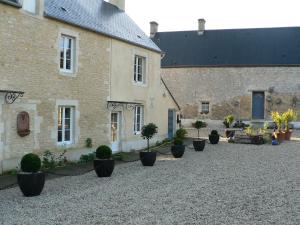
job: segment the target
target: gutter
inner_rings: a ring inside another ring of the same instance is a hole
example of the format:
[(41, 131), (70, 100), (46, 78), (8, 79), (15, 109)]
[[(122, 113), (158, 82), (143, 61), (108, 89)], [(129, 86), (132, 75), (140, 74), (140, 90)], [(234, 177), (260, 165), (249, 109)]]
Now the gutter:
[(178, 103), (174, 97), (169, 89), (166, 84), (162, 77), (161, 76), (161, 80), (168, 92), (175, 103), (179, 110), (181, 110), (181, 109)]

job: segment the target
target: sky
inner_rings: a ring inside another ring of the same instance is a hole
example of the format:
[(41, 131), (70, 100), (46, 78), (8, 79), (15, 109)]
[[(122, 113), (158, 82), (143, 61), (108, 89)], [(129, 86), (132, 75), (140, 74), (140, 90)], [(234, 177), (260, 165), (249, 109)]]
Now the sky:
[(243, 28), (274, 27), (300, 26), (300, 0), (126, 0), (126, 12), (143, 30), (148, 35), (150, 28), (149, 21), (155, 21), (159, 23), (158, 31), (196, 30), (198, 26), (198, 19), (203, 17), (206, 21), (206, 29), (220, 29)]

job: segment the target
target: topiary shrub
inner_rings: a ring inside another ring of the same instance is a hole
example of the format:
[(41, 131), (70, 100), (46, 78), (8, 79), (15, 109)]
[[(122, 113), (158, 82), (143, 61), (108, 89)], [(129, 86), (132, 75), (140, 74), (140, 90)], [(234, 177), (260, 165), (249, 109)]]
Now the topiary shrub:
[(183, 128), (181, 128), (176, 131), (175, 138), (185, 139), (184, 138), (186, 137), (187, 133), (187, 131)]
[(147, 147), (149, 153), (150, 149), (149, 140), (158, 132), (158, 128), (154, 123), (150, 123), (142, 127), (142, 129), (141, 136), (145, 139), (147, 139)]
[(24, 155), (21, 160), (21, 170), (24, 172), (29, 172), (34, 173), (38, 172), (41, 168), (41, 160), (38, 155), (31, 153)]
[(193, 124), (193, 127), (197, 129), (198, 133), (198, 140), (199, 138), (199, 132), (201, 128), (206, 127), (206, 123), (202, 121), (198, 120)]
[(105, 145), (101, 145), (103, 146), (99, 146), (96, 150), (96, 157), (99, 159), (108, 159), (112, 157), (112, 152), (111, 148)]
[(219, 136), (218, 132), (216, 131), (218, 130), (212, 130), (211, 133), (211, 135), (216, 135), (214, 136), (218, 135)]
[(182, 139), (177, 137), (178, 138), (174, 138), (174, 145), (183, 145), (183, 140)]

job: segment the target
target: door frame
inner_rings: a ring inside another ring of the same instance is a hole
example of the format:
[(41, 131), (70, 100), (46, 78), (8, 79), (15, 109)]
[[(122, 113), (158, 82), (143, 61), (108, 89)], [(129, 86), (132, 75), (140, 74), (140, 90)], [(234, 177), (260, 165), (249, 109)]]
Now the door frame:
[[(251, 120), (265, 120), (266, 116), (266, 91), (264, 90), (251, 90)], [(264, 94), (264, 112), (263, 110), (264, 115), (262, 119), (254, 119), (253, 116), (253, 97), (255, 92), (265, 93)]]
[(172, 112), (173, 114), (173, 119), (172, 123), (173, 125), (172, 129), (173, 128), (172, 132), (173, 136), (172, 138), (173, 138), (176, 132), (176, 128), (177, 124), (176, 122), (177, 120), (176, 109), (170, 109), (172, 108), (168, 109), (167, 119), (168, 123), (167, 122), (168, 128), (167, 126), (168, 130), (167, 128), (168, 134), (167, 132), (168, 138), (170, 138), (169, 133), (169, 112)]
[[(111, 111), (110, 114), (110, 142), (111, 148), (113, 152), (114, 153), (119, 151), (120, 149), (121, 142), (122, 130), (121, 131), (122, 127), (122, 122), (123, 120), (122, 115), (122, 111)], [(111, 126), (112, 120), (111, 121), (112, 114), (117, 114), (118, 133), (118, 140), (116, 141), (117, 149), (114, 149), (113, 145), (114, 143), (112, 140), (112, 130)]]

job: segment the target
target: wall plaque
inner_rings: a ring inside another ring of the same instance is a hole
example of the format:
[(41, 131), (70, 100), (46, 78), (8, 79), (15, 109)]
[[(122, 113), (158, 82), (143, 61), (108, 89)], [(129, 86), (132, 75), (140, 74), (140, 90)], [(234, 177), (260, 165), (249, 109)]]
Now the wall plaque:
[(20, 135), (18, 136), (24, 137), (30, 134), (30, 120), (29, 115), (28, 113), (24, 111), (25, 112), (20, 112), (17, 117), (17, 133)]

